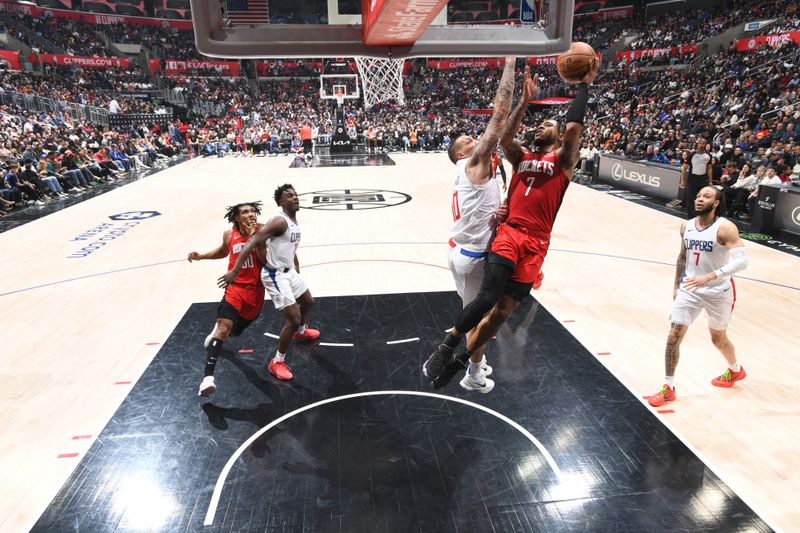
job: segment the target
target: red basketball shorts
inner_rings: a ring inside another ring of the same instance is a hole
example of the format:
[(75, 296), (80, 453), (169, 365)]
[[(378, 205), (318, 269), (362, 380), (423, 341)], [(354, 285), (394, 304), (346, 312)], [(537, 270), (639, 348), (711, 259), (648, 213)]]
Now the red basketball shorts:
[(549, 246), (549, 240), (536, 235), (521, 227), (513, 228), (506, 224), (502, 224), (498, 228), (497, 233), (492, 243), (491, 251), (512, 261), (515, 267), (510, 279), (522, 283), (533, 283), (539, 274)]
[(260, 283), (257, 285), (231, 285), (226, 288), (224, 299), (237, 310), (241, 317), (247, 320), (253, 320), (258, 317), (263, 307), (265, 298), (264, 294), (265, 288)]

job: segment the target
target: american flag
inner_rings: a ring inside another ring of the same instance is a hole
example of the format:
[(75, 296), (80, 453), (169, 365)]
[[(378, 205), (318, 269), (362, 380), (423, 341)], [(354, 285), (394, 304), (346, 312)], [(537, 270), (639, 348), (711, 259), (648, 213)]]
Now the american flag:
[(259, 24), (265, 24), (269, 22), (268, 4), (268, 0), (226, 0), (226, 11), (228, 20), (231, 26), (235, 26)]

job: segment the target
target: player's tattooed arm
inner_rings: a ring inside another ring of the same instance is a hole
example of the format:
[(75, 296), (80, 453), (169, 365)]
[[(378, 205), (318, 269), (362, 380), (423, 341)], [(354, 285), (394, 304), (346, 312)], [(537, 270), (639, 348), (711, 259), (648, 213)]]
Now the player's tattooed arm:
[(686, 223), (682, 222), (680, 230), (681, 238), (681, 248), (676, 263), (673, 297), (674, 299), (677, 295), (677, 290), (679, 289), (681, 280), (685, 272), (687, 257), (687, 250), (683, 239)]
[(486, 130), (479, 140), (469, 164), (471, 166), (487, 166), (496, 149), (504, 130), (503, 125), (509, 113), (514, 90), (514, 76), (516, 57), (506, 57), (504, 69), (494, 101), (494, 110)]
[(538, 73), (531, 80), (530, 71), (530, 67), (526, 66), (524, 71), (523, 82), (523, 94), (512, 112), (508, 118), (500, 142), (508, 161), (509, 161), (515, 169), (522, 157), (522, 147), (515, 139), (526, 112), (530, 100), (537, 94), (539, 89), (538, 82)]

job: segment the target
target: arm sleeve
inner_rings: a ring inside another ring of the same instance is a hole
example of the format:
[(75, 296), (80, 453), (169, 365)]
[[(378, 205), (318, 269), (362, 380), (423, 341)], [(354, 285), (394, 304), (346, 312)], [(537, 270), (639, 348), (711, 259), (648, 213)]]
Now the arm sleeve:
[(566, 123), (574, 122), (583, 125), (589, 96), (588, 88), (588, 84), (582, 82), (578, 87), (575, 98), (574, 98), (566, 116)]
[(739, 247), (730, 250), (730, 260), (726, 265), (715, 271), (716, 277), (721, 278), (724, 276), (729, 276), (743, 270), (747, 267), (747, 255), (745, 247)]

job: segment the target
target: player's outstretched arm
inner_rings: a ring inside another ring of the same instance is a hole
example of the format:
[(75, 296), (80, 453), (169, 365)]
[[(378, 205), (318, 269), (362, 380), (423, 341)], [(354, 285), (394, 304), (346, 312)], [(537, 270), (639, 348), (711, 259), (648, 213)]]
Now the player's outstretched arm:
[[(496, 149), (504, 128), (504, 123), (509, 113), (514, 90), (514, 76), (516, 57), (506, 57), (503, 73), (495, 96), (493, 113), (486, 130), (479, 140), (467, 167), (467, 172), (471, 174), (471, 168), (489, 169), (489, 162)], [(488, 172), (486, 176), (480, 176), (478, 178), (489, 179)]]
[(580, 145), (580, 139), (584, 128), (583, 124), (588, 100), (588, 87), (596, 78), (600, 64), (599, 60), (594, 59), (591, 69), (579, 84), (576, 95), (566, 116), (566, 127), (561, 145), (558, 151), (559, 163), (566, 176), (571, 178), (573, 170), (579, 159)]
[(515, 139), (530, 101), (537, 94), (539, 89), (538, 82), (538, 73), (531, 80), (530, 67), (526, 66), (524, 70), (523, 83), (523, 94), (506, 122), (506, 125), (500, 140), (500, 144), (503, 149), (506, 158), (512, 165), (515, 170), (522, 156), (522, 147)]
[(209, 252), (202, 254), (195, 251), (189, 253), (187, 258), (189, 262), (210, 259), (220, 259), (228, 256), (228, 248), (230, 240), (232, 234), (232, 230), (226, 230), (223, 234), (223, 239), (221, 244), (215, 249)]
[(234, 283), (236, 278), (244, 263), (253, 251), (258, 247), (263, 247), (270, 237), (283, 234), (288, 229), (288, 225), (284, 217), (276, 216), (258, 230), (253, 236), (249, 238), (243, 249), (239, 253), (237, 260), (232, 269), (218, 279), (218, 287), (223, 288)]

